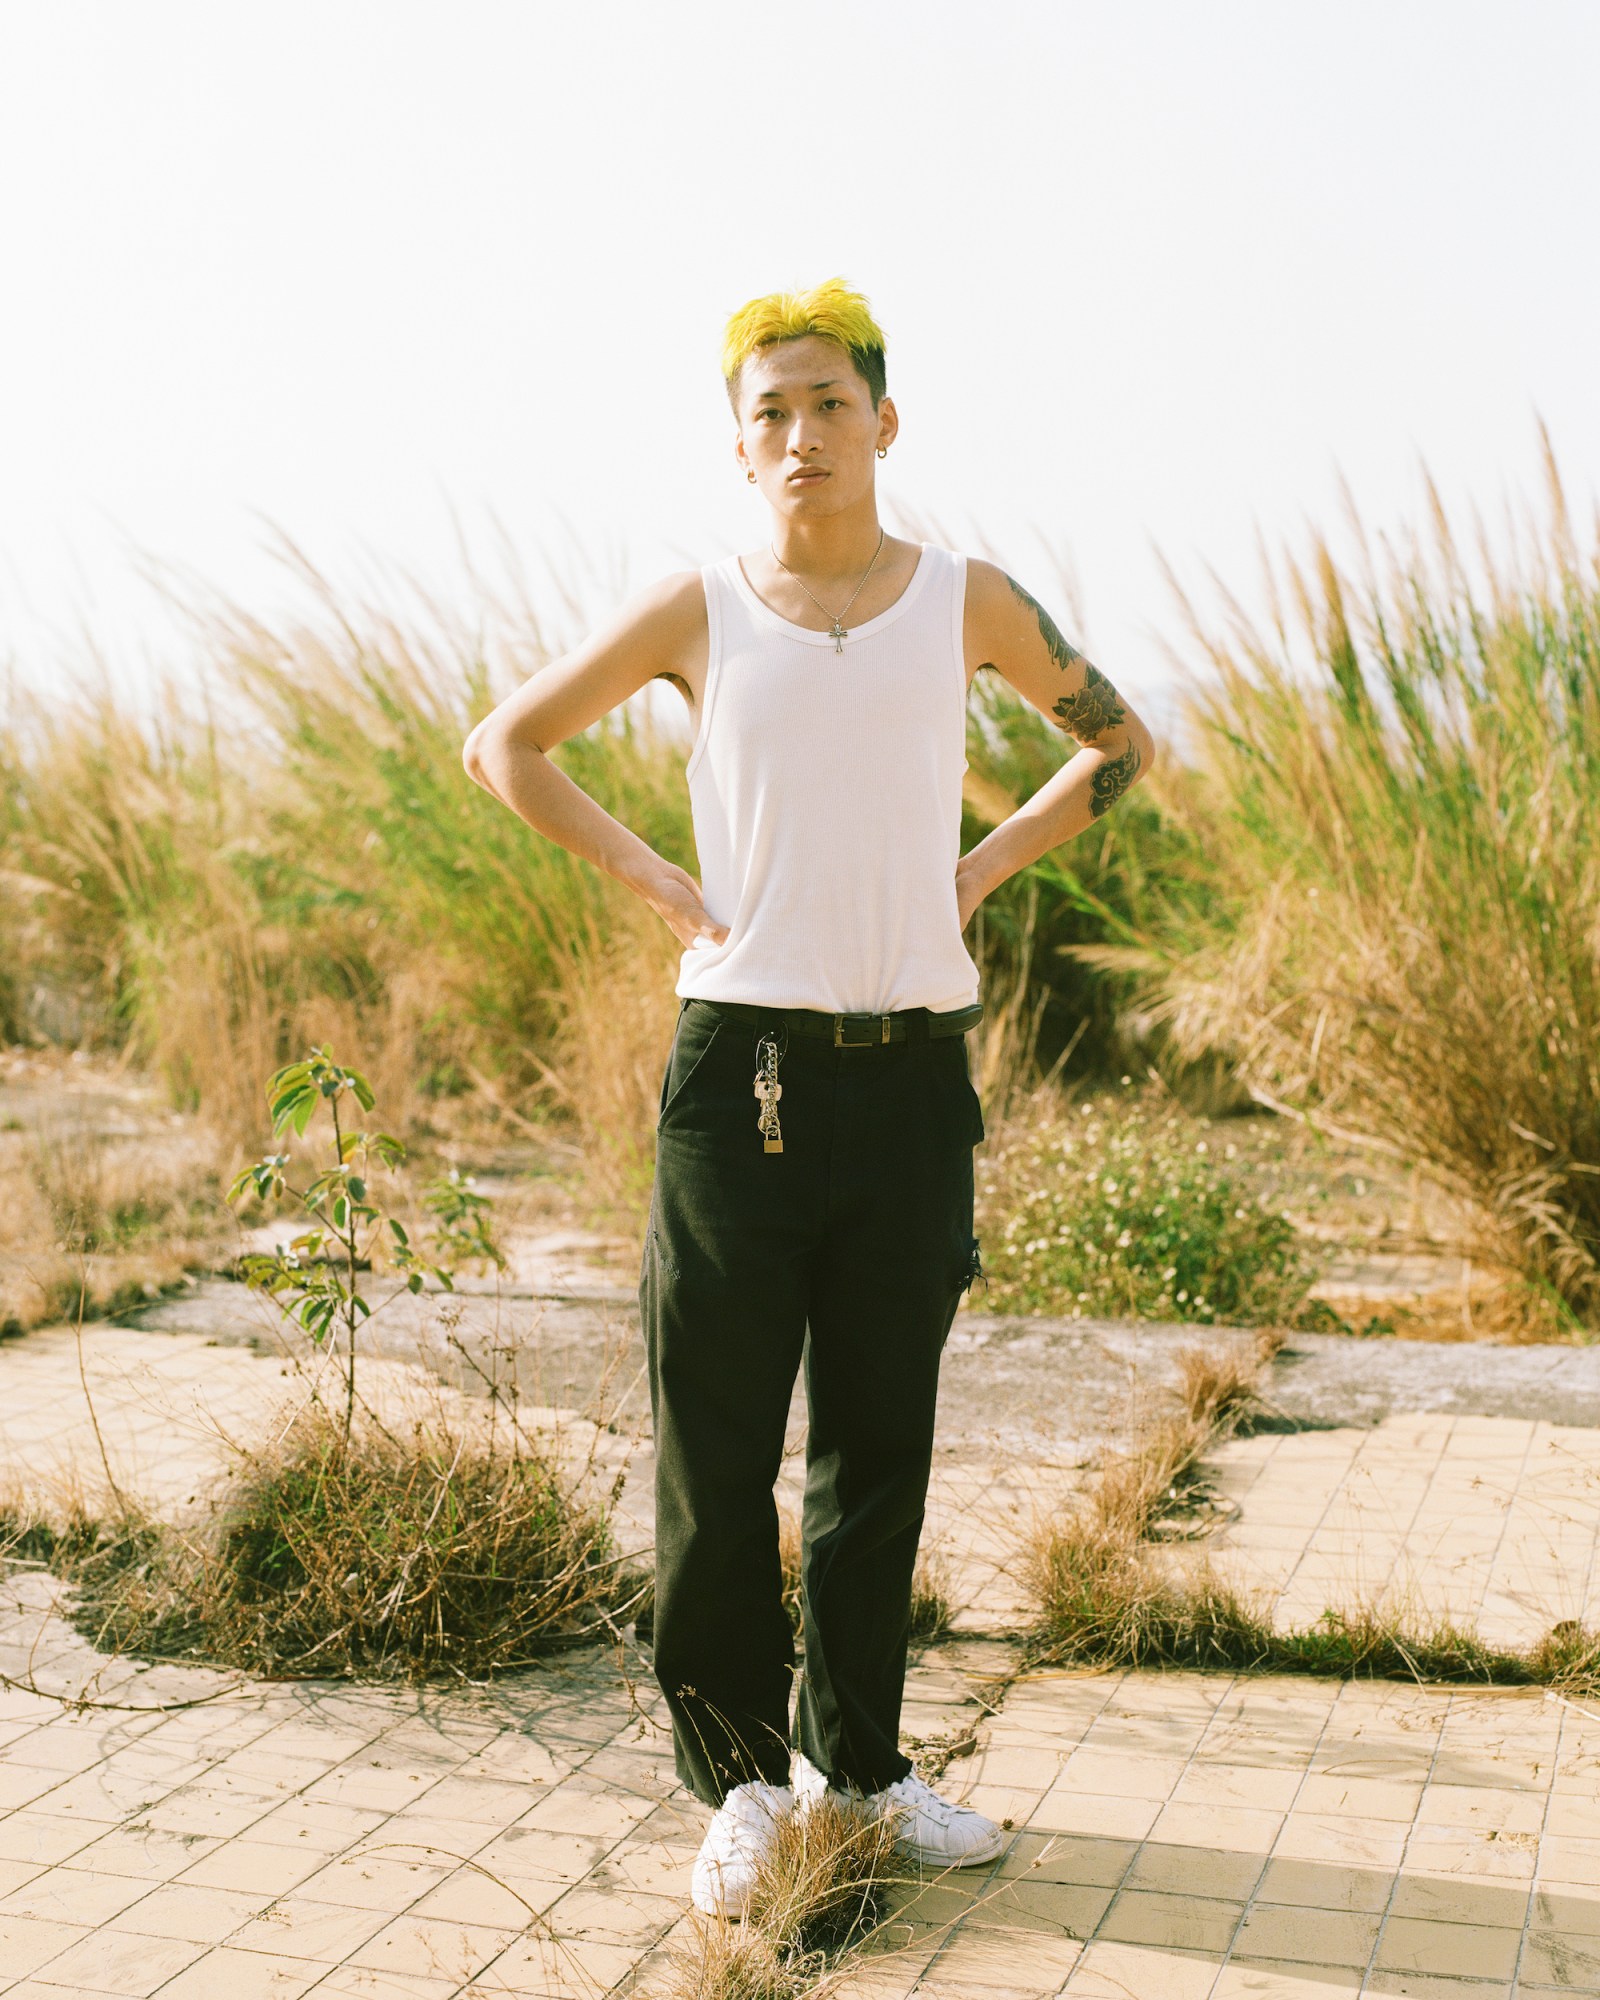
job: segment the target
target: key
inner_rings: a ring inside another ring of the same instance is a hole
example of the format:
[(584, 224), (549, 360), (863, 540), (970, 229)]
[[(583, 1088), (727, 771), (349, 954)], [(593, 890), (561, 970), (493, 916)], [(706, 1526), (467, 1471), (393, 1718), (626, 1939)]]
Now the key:
[(755, 1076), (753, 1090), (759, 1102), (758, 1129), (763, 1134), (763, 1153), (781, 1152), (783, 1148), (777, 1112), (777, 1101), (782, 1095), (782, 1085), (775, 1079), (779, 1051), (771, 1038), (764, 1038), (758, 1049), (758, 1061), (762, 1064)]

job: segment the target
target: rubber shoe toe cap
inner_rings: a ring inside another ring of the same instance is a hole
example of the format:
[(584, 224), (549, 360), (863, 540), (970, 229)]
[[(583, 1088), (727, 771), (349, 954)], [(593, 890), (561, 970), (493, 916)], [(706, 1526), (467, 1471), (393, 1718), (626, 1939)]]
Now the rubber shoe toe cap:
[(974, 1808), (948, 1802), (914, 1774), (910, 1774), (871, 1797), (870, 1803), (879, 1810), (899, 1810), (901, 1844), (922, 1862), (939, 1867), (974, 1865), (997, 1858), (1006, 1843), (1003, 1828)]

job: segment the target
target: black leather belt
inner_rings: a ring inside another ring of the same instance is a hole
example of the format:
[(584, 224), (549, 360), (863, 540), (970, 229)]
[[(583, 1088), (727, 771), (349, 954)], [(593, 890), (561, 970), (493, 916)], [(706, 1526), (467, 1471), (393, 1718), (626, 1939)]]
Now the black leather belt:
[(782, 1021), (794, 1034), (830, 1040), (834, 1047), (866, 1047), (924, 1037), (935, 1038), (967, 1032), (978, 1024), (984, 1012), (981, 1000), (961, 1009), (937, 1011), (917, 1007), (880, 1014), (858, 1013), (830, 1013), (811, 1009), (762, 1007), (757, 1005), (685, 996), (681, 1005), (707, 1006), (732, 1018), (759, 1025)]

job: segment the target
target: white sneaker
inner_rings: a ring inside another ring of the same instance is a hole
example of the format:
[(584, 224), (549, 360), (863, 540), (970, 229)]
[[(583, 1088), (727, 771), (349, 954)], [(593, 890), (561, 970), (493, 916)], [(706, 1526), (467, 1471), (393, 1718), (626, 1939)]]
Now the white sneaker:
[[(996, 1858), (1005, 1846), (1004, 1832), (998, 1824), (972, 1808), (947, 1802), (912, 1771), (882, 1790), (866, 1795), (865, 1804), (875, 1812), (897, 1811), (901, 1846), (921, 1862), (935, 1867), (969, 1866)], [(792, 1760), (793, 1789), (801, 1813), (828, 1790), (829, 1779), (798, 1749)]]
[(731, 1789), (713, 1818), (694, 1865), (691, 1887), (692, 1904), (700, 1911), (734, 1918), (744, 1916), (757, 1879), (758, 1863), (771, 1849), (780, 1823), (795, 1809), (794, 1789), (757, 1780), (743, 1783)]

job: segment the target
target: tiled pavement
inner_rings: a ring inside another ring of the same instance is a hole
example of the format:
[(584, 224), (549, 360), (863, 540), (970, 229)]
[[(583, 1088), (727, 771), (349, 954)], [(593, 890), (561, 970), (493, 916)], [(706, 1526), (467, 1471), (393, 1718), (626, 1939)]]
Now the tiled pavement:
[[(0, 1690), (0, 1993), (7, 2000), (159, 1994), (166, 2000), (253, 2000), (253, 1996), (574, 1996), (657, 1991), (665, 1951), (694, 1931), (687, 1877), (707, 1816), (676, 1784), (655, 1686), (642, 1655), (590, 1652), (463, 1694), (236, 1683), (212, 1673), (103, 1660), (51, 1613), (52, 1580), (20, 1571), (1, 1588), (0, 1672), (113, 1705), (77, 1710), (40, 1695)], [(1023, 2000), (1058, 1994), (1108, 2000), (1312, 2000), (1358, 1992), (1486, 2000), (1600, 1993), (1600, 1706), (1511, 1693), (1187, 1674), (1038, 1674), (1013, 1684), (997, 1714), (981, 1719), (970, 1686), (1016, 1657), (1007, 1640), (968, 1633), (926, 1653), (908, 1682), (908, 1743), (979, 1721), (977, 1750), (949, 1765), (940, 1787), (1011, 1823), (1000, 1862), (904, 1889), (890, 1925), (891, 1951), (835, 1989), (840, 2000)], [(1286, 1614), (1396, 1575), (1516, 1636), (1585, 1599), (1600, 1511), (1593, 1435), (1438, 1416), (1347, 1433), (1241, 1439), (1218, 1454), (1219, 1476), (1245, 1510), (1222, 1548), (1284, 1591)], [(181, 1337), (115, 1335), (87, 1351), (115, 1464), (148, 1458), (160, 1492), (180, 1509), (216, 1456), (210, 1415), (247, 1422), (267, 1363)], [(943, 1471), (930, 1504), (929, 1540), (944, 1539), (967, 1598), (964, 1623), (1002, 1625), (1020, 1603), (1006, 1542), (1072, 1475), (1036, 1464)], [(14, 1468), (65, 1437), (80, 1464), (75, 1347), (36, 1338), (0, 1353), (0, 1449)], [(1372, 1567), (1353, 1579), (1329, 1559), (1342, 1553)]]
[(1241, 1505), (1241, 1518), (1207, 1543), (1223, 1569), (1271, 1596), (1274, 1621), (1284, 1626), (1312, 1622), (1329, 1603), (1382, 1597), (1422, 1618), (1449, 1617), (1473, 1626), (1491, 1644), (1524, 1645), (1563, 1619), (1600, 1623), (1600, 1573), (1596, 1567), (1596, 1523), (1600, 1513), (1600, 1431), (1486, 1416), (1431, 1415), (1392, 1418), (1375, 1428), (1262, 1434), (1230, 1440), (1213, 1451), (1207, 1465), (1219, 1489)]
[[(118, 1668), (94, 1682), (94, 1653), (45, 1613), (49, 1582), (29, 1578), (7, 1621), (0, 1665), (45, 1687), (93, 1686), (98, 1701), (127, 1704), (77, 1713), (15, 1689), (0, 1696), (0, 1990), (8, 1999), (159, 1992), (176, 2000), (250, 2000), (281, 1996), (607, 1993), (682, 1908), (697, 1838), (650, 1715), (637, 1711), (612, 1658), (587, 1653), (497, 1689), (446, 1695), (308, 1685), (231, 1687), (227, 1676), (189, 1670)], [(203, 1705), (161, 1713), (157, 1704), (210, 1696)]]
[[(1082, 2000), (1239, 2000), (1247, 1994), (1307, 2000), (1357, 1992), (1478, 2000), (1600, 1992), (1600, 1714), (1533, 1694), (1429, 1692), (1383, 1684), (1332, 1684), (1285, 1677), (1038, 1675), (1014, 1686), (976, 1755), (949, 1773), (970, 1803), (1015, 1823), (1017, 1834), (954, 1935), (916, 1940), (895, 1977), (860, 1981), (848, 1991), (864, 1996), (1082, 1996)], [(946, 1919), (969, 1906), (973, 1893), (964, 1880), (925, 1891), (898, 1919)]]
[[(689, 1874), (707, 1814), (677, 1786), (658, 1692), (640, 1653), (582, 1652), (487, 1688), (456, 1693), (248, 1684), (208, 1671), (107, 1662), (52, 1614), (53, 1580), (23, 1573), (3, 1587), (0, 1672), (48, 1689), (85, 1690), (102, 1706), (75, 1713), (43, 1695), (0, 1690), (0, 1993), (10, 2000), (109, 1994), (228, 2000), (273, 1996), (587, 1996), (612, 1992), (660, 1940), (686, 1927)], [(966, 1685), (1002, 1665), (1005, 1645), (966, 1639), (930, 1653), (909, 1678), (905, 1728), (930, 1735), (973, 1714)]]

